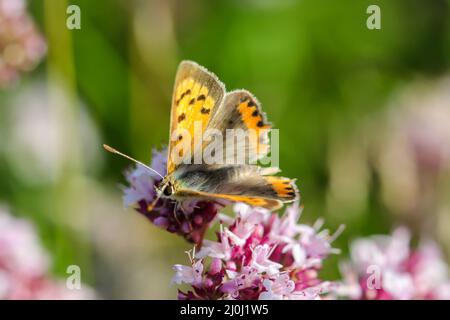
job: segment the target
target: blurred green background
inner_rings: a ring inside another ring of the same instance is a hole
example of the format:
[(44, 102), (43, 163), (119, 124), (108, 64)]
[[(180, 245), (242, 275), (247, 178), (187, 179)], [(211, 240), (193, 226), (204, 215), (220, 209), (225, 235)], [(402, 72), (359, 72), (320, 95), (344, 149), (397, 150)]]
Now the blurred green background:
[[(345, 252), (348, 241), (360, 235), (389, 232), (397, 224), (407, 224), (417, 237), (424, 234), (431, 236), (450, 249), (450, 186), (449, 182), (450, 106), (448, 71), (450, 64), (450, 2), (445, 0), (352, 0), (230, 0), (226, 1), (108, 0), (31, 0), (27, 6), (47, 41), (48, 56), (35, 70), (23, 76), (17, 86), (0, 91), (0, 202), (8, 205), (13, 212), (35, 222), (45, 245), (53, 255), (55, 274), (64, 276), (68, 264), (81, 265), (83, 280), (95, 288), (105, 298), (176, 298), (176, 286), (169, 286), (172, 264), (188, 262), (184, 252), (191, 247), (182, 240), (153, 226), (135, 212), (123, 209), (120, 186), (128, 162), (103, 152), (100, 144), (107, 143), (145, 162), (150, 161), (151, 149), (167, 144), (171, 93), (177, 64), (184, 59), (192, 59), (217, 74), (229, 89), (246, 88), (257, 96), (272, 123), (280, 130), (280, 165), (285, 176), (297, 178), (304, 209), (302, 221), (308, 224), (323, 216), (332, 231), (343, 223), (348, 228), (335, 244)], [(368, 30), (366, 7), (375, 3), (381, 7), (381, 30)], [(81, 30), (68, 30), (66, 8), (70, 3), (81, 7)], [(323, 278), (338, 278), (337, 257), (328, 259), (323, 272)]]

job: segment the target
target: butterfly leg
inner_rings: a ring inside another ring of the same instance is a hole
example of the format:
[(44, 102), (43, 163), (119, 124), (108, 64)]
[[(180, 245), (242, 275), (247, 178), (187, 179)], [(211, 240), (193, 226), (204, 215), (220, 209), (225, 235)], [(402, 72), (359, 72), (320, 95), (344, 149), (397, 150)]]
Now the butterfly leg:
[(175, 209), (174, 214), (176, 218), (176, 212), (178, 212), (178, 210), (182, 212), (185, 218), (186, 222), (188, 222), (189, 230), (189, 232), (192, 232), (193, 230), (193, 228), (190, 220), (189, 219), (188, 213), (183, 205), (184, 202), (182, 201), (176, 201), (175, 205)]
[(181, 226), (181, 223), (177, 216), (178, 207), (178, 203), (177, 201), (173, 201), (175, 202), (173, 209), (173, 216), (176, 221), (178, 224), (179, 225)]

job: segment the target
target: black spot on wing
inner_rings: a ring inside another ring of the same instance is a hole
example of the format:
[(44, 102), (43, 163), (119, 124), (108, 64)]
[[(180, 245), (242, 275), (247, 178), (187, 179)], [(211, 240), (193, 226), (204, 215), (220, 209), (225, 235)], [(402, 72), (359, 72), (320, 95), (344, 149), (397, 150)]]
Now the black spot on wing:
[(180, 97), (176, 102), (177, 106), (181, 100), (186, 96), (191, 94), (191, 90), (189, 88), (188, 90), (182, 93)]
[(256, 106), (255, 102), (253, 100), (249, 100), (247, 104), (248, 107), (252, 107)]
[(186, 117), (185, 113), (181, 113), (178, 117), (178, 123), (179, 123), (185, 119)]

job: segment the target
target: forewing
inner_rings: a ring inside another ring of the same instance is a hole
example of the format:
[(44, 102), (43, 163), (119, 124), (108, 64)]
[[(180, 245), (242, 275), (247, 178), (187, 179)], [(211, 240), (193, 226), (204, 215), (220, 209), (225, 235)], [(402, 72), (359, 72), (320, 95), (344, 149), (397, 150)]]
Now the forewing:
[[(168, 157), (168, 166), (167, 173), (169, 174), (175, 170), (179, 164), (174, 161), (172, 152), (177, 145), (182, 142), (187, 137), (179, 136), (174, 138), (174, 133), (186, 131), (190, 136), (191, 144), (191, 156), (194, 152), (194, 125), (197, 121), (203, 132), (207, 127), (212, 115), (221, 103), (225, 94), (225, 87), (216, 76), (203, 67), (192, 61), (184, 61), (180, 63), (176, 76), (172, 100), (169, 150)], [(179, 156), (183, 159), (183, 154)]]

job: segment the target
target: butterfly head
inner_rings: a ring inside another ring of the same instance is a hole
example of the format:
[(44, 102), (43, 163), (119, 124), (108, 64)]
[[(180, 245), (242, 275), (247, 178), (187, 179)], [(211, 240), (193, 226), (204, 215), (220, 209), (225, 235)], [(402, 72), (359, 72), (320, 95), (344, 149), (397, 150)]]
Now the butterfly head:
[(176, 190), (174, 181), (168, 177), (165, 177), (156, 189), (158, 196), (164, 198), (173, 198), (174, 195)]

